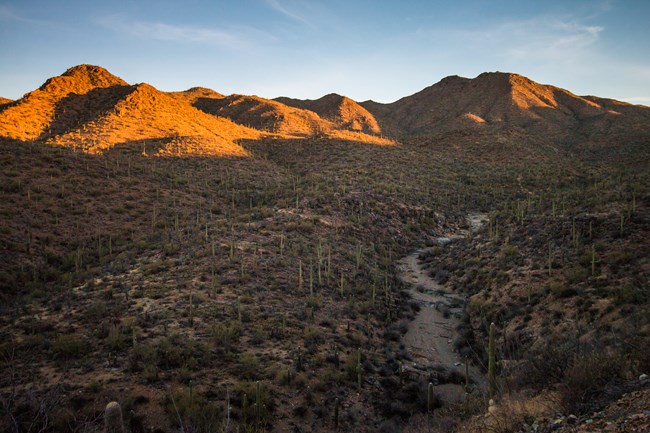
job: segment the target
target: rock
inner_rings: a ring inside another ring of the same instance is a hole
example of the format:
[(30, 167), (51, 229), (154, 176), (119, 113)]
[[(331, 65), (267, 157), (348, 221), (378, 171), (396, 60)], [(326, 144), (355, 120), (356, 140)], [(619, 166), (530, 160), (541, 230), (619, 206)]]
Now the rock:
[(648, 375), (646, 374), (641, 374), (639, 377), (639, 381), (643, 381), (648, 379)]
[(566, 418), (567, 425), (568, 424), (572, 425), (577, 423), (578, 421), (578, 417), (572, 414)]
[(550, 425), (551, 429), (554, 430), (559, 429), (562, 425), (564, 421), (564, 419), (563, 418), (559, 418), (557, 419), (552, 421)]

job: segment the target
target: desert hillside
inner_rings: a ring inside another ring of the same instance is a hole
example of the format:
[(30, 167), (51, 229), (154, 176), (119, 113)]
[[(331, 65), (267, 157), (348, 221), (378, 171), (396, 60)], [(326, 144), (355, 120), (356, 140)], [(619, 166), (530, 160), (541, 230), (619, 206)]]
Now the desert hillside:
[[(9, 106), (2, 107), (0, 114), (0, 135), (16, 139), (27, 140), (32, 140), (51, 135), (49, 128), (59, 120), (59, 116), (63, 117), (62, 123), (74, 125), (82, 122), (106, 106), (105, 100), (109, 103), (119, 98), (128, 85), (125, 81), (111, 74), (103, 68), (89, 65), (81, 65), (69, 69), (60, 76), (48, 79), (40, 88), (30, 92)], [(86, 105), (87, 100), (90, 104)]]
[(0, 431), (103, 432), (119, 406), (122, 416), (114, 430), (130, 433), (218, 432), (463, 432), (494, 433), (594, 431), (645, 432), (649, 427), (650, 346), (650, 109), (542, 85), (516, 74), (486, 73), (472, 79), (451, 77), (391, 104), (361, 103), (333, 93), (315, 101), (222, 94), (204, 87), (165, 93), (146, 83), (132, 85), (96, 66), (80, 65), (46, 81), (39, 89), (0, 107), (0, 411)]
[(105, 107), (105, 111), (91, 120), (54, 136), (49, 140), (54, 143), (72, 147), (81, 143), (82, 147), (96, 151), (110, 148), (118, 144), (123, 144), (145, 140), (160, 140), (159, 147), (156, 151), (171, 154), (187, 152), (191, 153), (223, 155), (244, 155), (245, 151), (236, 143), (237, 139), (257, 139), (260, 135), (258, 131), (233, 123), (227, 119), (208, 115), (189, 105), (182, 103), (147, 84), (128, 86), (128, 92), (112, 104)]
[(197, 104), (201, 105), (201, 101), (209, 101), (213, 99), (221, 99), (225, 97), (225, 96), (211, 89), (202, 87), (194, 87), (184, 91), (174, 92), (168, 92), (168, 95), (180, 100), (184, 101), (192, 105), (196, 105)]
[(234, 141), (259, 137), (259, 132), (233, 123), (226, 119), (208, 115), (186, 103), (180, 102), (147, 84), (130, 85), (102, 68), (88, 65), (82, 65), (70, 69), (60, 76), (48, 79), (41, 87), (0, 111), (0, 135), (13, 139), (26, 140), (37, 139), (60, 145), (82, 149), (91, 152), (100, 152), (116, 145), (153, 140), (153, 152), (172, 153), (183, 152), (228, 155), (243, 155), (247, 153)]
[(557, 136), (570, 136), (577, 129), (582, 136), (608, 133), (610, 128), (632, 127), (637, 129), (639, 124), (646, 125), (650, 118), (650, 108), (590, 96), (582, 97), (560, 88), (540, 84), (518, 74), (496, 72), (482, 74), (473, 79), (451, 76), (421, 91), (389, 104), (382, 104), (367, 100), (363, 105), (374, 114), (387, 132), (404, 135), (421, 135), (445, 133), (451, 131), (516, 128), (538, 133), (547, 133)]
[(374, 116), (363, 107), (351, 99), (337, 94), (330, 94), (315, 100), (301, 100), (284, 97), (276, 98), (276, 100), (290, 106), (313, 111), (323, 118), (333, 122), (341, 128), (376, 134), (381, 134), (381, 129)]
[(254, 96), (236, 95), (220, 98), (201, 98), (193, 104), (201, 110), (214, 115), (226, 117), (240, 124), (249, 125), (255, 129), (288, 135), (309, 136), (320, 134), (336, 129), (331, 123), (320, 118), (317, 114), (307, 110), (298, 109), (275, 101)]

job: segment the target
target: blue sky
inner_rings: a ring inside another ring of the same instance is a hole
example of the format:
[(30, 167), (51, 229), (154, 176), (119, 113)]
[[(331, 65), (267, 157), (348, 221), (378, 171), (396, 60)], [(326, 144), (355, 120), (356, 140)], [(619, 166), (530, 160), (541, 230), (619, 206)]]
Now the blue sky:
[(0, 0), (0, 95), (14, 99), (42, 84), (48, 77), (60, 74), (70, 67), (84, 62), (103, 66), (130, 83), (147, 82), (166, 92), (202, 85), (223, 93), (255, 94), (264, 97), (286, 96), (313, 99), (334, 91), (360, 101), (371, 99), (387, 103), (420, 90), (451, 74), (472, 77), (486, 71), (517, 72), (539, 82), (559, 86), (581, 95), (598, 95), (650, 106), (650, 0), (443, 1), (333, 0), (173, 0), (110, 1)]

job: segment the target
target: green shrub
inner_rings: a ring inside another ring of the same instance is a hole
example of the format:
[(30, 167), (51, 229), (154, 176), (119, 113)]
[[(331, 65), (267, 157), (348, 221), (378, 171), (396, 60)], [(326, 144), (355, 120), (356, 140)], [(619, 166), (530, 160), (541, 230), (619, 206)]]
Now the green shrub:
[(257, 356), (250, 352), (245, 352), (240, 355), (237, 365), (238, 370), (240, 377), (249, 380), (255, 380), (260, 378), (260, 362)]
[(240, 403), (241, 413), (241, 418), (246, 428), (261, 429), (269, 426), (272, 420), (272, 415), (276, 405), (271, 390), (267, 385), (260, 382), (242, 381), (235, 386), (235, 393)]
[(58, 336), (52, 344), (52, 351), (56, 357), (67, 359), (80, 357), (85, 354), (90, 350), (89, 344), (83, 337), (76, 334), (64, 334)]
[(230, 352), (238, 342), (241, 335), (241, 324), (237, 321), (231, 321), (227, 323), (219, 323), (212, 326), (210, 330), (210, 335), (216, 348), (221, 348), (227, 352)]
[(174, 390), (166, 396), (163, 405), (165, 411), (176, 427), (183, 428), (185, 431), (198, 433), (220, 431), (222, 426), (224, 416), (221, 408), (217, 403), (208, 401), (194, 389), (190, 388), (184, 388), (181, 390)]
[(549, 288), (552, 294), (559, 298), (566, 298), (575, 296), (579, 292), (573, 287), (560, 282), (552, 282), (549, 284)]
[(614, 303), (618, 306), (626, 304), (640, 304), (644, 303), (648, 300), (648, 296), (647, 292), (639, 288), (631, 286), (624, 286), (614, 290), (611, 295), (612, 295)]

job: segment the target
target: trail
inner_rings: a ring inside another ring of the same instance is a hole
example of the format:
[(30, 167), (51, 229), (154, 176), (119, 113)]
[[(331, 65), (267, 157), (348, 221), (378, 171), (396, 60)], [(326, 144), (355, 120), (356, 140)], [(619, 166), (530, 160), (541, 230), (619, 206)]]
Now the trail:
[[(412, 358), (409, 369), (417, 374), (426, 374), (436, 366), (442, 366), (449, 370), (456, 370), (464, 375), (464, 361), (453, 347), (453, 342), (457, 334), (456, 329), (461, 317), (466, 299), (460, 295), (451, 293), (428, 275), (418, 257), (424, 250), (418, 250), (398, 261), (401, 279), (408, 284), (410, 296), (420, 304), (420, 309), (404, 337), (403, 341)], [(446, 404), (459, 402), (463, 400), (465, 392), (462, 385), (454, 384), (443, 384), (435, 387), (435, 391)], [(484, 375), (474, 365), (469, 366), (470, 377), (479, 389), (485, 389), (487, 383)], [(473, 231), (482, 227), (483, 215), (474, 214), (467, 217)], [(449, 242), (449, 238), (440, 238), (441, 243)], [(465, 236), (461, 235), (452, 236), (452, 239), (459, 239)]]

